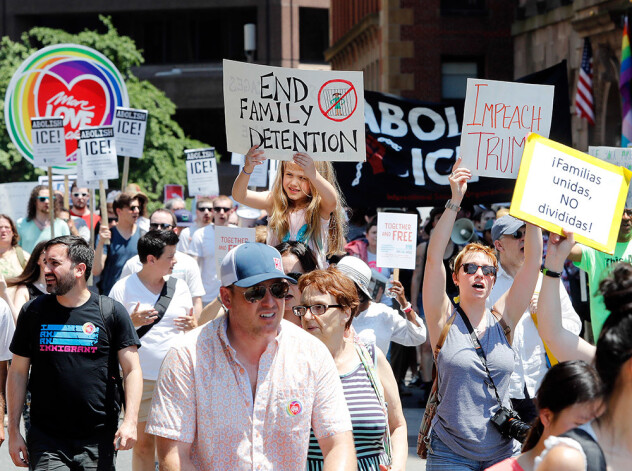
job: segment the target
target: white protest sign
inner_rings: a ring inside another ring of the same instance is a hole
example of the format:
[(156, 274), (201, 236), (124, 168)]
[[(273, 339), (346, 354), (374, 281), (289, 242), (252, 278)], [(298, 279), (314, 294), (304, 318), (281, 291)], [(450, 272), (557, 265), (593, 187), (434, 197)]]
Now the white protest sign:
[(561, 234), (563, 228), (574, 231), (576, 241), (607, 253), (613, 253), (615, 247), (632, 172), (622, 167), (613, 165), (568, 147), (535, 134), (530, 134), (527, 139), (524, 153), (510, 208), (510, 215), (535, 224), (552, 232)]
[(271, 190), (274, 183), (279, 166), (279, 161), (277, 160), (270, 160), (269, 163), (270, 167), (268, 173), (268, 190)]
[(460, 147), (460, 154), (463, 159), (462, 166), (471, 170), (473, 175), (513, 179), (517, 177), (526, 137), (529, 132), (535, 132), (545, 137), (549, 135), (552, 117), (554, 86), (517, 83), (475, 79), (468, 79)]
[(34, 165), (39, 167), (62, 166), (66, 166), (66, 144), (63, 118), (43, 117), (45, 118), (31, 118), (32, 134), (33, 158)]
[[(99, 190), (99, 179), (90, 179), (90, 174), (86, 173), (84, 178), (83, 165), (83, 160), (81, 151), (81, 147), (79, 146), (76, 151), (77, 173), (76, 179), (78, 187), (83, 187), (95, 190)], [(108, 190), (108, 180), (104, 180), (104, 188)]]
[(246, 228), (222, 226), (215, 226), (214, 234), (215, 250), (215, 256), (217, 272), (219, 277), (221, 264), (226, 254), (233, 248), (244, 243), (251, 242), (255, 242), (255, 228)]
[(295, 152), (305, 152), (315, 160), (342, 161), (366, 161), (363, 77), (363, 72), (305, 70), (276, 67), (223, 60), (223, 79), (225, 116), (228, 150), (244, 154), (254, 145), (259, 145), (269, 159), (290, 160)]
[(112, 126), (81, 128), (80, 133), (81, 169), (82, 167), (81, 175), (83, 180), (100, 180), (117, 179), (119, 176), (114, 130)]
[[(268, 170), (268, 164), (269, 160), (265, 160), (262, 164), (255, 166), (249, 179), (248, 186), (262, 187), (266, 187), (267, 182)], [(240, 167), (240, 173), (243, 168), (243, 163)]]
[(241, 165), (243, 166), (245, 159), (245, 155), (233, 152), (231, 154), (231, 164), (234, 165)]
[(34, 187), (40, 183), (38, 182), (13, 182), (0, 184), (0, 199), (2, 202), (2, 212), (8, 214), (16, 223), (19, 218), (27, 217), (27, 202)]
[(206, 148), (202, 149), (193, 149), (185, 150), (189, 195), (192, 196), (198, 195), (202, 196), (207, 195), (215, 195), (219, 194), (218, 174), (214, 148)]
[[(69, 183), (69, 189), (77, 179), (77, 175), (53, 175), (52, 182), (53, 180), (53, 191), (59, 191), (63, 193), (65, 190), (65, 179), (67, 176)], [(47, 174), (42, 176), (38, 176), (38, 184), (48, 186), (48, 178)]]
[(381, 268), (390, 268), (415, 269), (416, 245), (418, 228), (417, 215), (413, 214), (389, 213), (378, 213), (377, 226), (377, 244), (376, 265)]
[[(632, 148), (624, 148), (600, 146), (589, 146), (588, 153), (589, 154), (599, 159), (617, 166), (621, 166), (632, 171)], [(632, 189), (630, 189), (626, 199), (625, 208), (632, 208)]]
[(117, 151), (117, 155), (136, 158), (142, 158), (148, 117), (148, 112), (145, 110), (117, 107), (116, 110), (113, 124), (114, 128)]

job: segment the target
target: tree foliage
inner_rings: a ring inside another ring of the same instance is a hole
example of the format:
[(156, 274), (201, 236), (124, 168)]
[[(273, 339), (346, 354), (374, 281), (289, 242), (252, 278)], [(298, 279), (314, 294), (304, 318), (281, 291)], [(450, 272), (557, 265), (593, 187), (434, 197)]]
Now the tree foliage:
[[(133, 75), (132, 68), (141, 65), (144, 61), (142, 54), (131, 38), (119, 35), (110, 18), (100, 16), (106, 32), (85, 30), (77, 34), (71, 34), (59, 29), (36, 27), (22, 34), (20, 43), (4, 37), (0, 41), (0, 101), (4, 110), (4, 99), (8, 85), (15, 71), (25, 59), (40, 48), (54, 44), (71, 43), (83, 45), (99, 51), (111, 60), (125, 79), (131, 107), (148, 110), (150, 116), (147, 129), (143, 159), (130, 159), (129, 181), (139, 184), (152, 201), (159, 200), (164, 184), (171, 183), (186, 185), (186, 170), (183, 154), (186, 148), (208, 147), (204, 143), (187, 137), (179, 125), (173, 119), (176, 109), (175, 104), (160, 90), (148, 81), (139, 79)], [(2, 112), (0, 116), (0, 181), (5, 182), (34, 180), (44, 172), (34, 167), (22, 157), (10, 140)], [(120, 181), (109, 181), (110, 188), (120, 187)], [(122, 174), (123, 162), (121, 157), (118, 168)]]

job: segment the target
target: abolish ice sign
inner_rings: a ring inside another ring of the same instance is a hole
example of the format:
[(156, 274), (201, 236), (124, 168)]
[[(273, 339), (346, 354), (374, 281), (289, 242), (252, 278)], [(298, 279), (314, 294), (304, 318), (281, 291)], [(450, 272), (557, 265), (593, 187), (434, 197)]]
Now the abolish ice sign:
[(118, 155), (123, 156), (137, 158), (142, 158), (148, 116), (148, 112), (144, 110), (117, 107), (115, 114), (114, 125), (114, 129)]
[(31, 121), (34, 165), (39, 167), (62, 166), (66, 164), (66, 145), (63, 118), (48, 118), (32, 118)]
[(112, 126), (80, 128), (80, 140), (82, 175), (84, 180), (100, 180), (117, 179), (119, 176), (114, 130)]
[(223, 60), (223, 80), (227, 143), (228, 151), (244, 154), (254, 145), (265, 151), (267, 157), (280, 160), (290, 160), (295, 152), (307, 153), (316, 160), (343, 161), (365, 161), (366, 155), (364, 109), (363, 72), (304, 70), (260, 65)]
[(204, 195), (215, 195), (219, 194), (219, 189), (217, 167), (214, 148), (206, 148), (202, 149), (195, 149), (185, 150), (188, 182), (189, 196)]

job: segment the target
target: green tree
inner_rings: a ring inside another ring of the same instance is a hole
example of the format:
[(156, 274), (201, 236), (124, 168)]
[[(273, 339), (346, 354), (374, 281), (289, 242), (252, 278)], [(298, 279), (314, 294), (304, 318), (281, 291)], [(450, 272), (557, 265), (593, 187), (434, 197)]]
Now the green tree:
[[(142, 54), (131, 38), (119, 35), (110, 18), (100, 16), (105, 29), (104, 33), (86, 30), (77, 34), (71, 34), (59, 29), (36, 27), (22, 34), (20, 43), (4, 37), (0, 41), (0, 101), (4, 109), (4, 99), (8, 85), (15, 71), (26, 58), (42, 47), (63, 43), (73, 43), (93, 48), (108, 57), (118, 69), (125, 79), (131, 107), (148, 110), (150, 118), (148, 124), (143, 159), (130, 159), (129, 181), (139, 184), (149, 197), (158, 204), (164, 184), (171, 183), (186, 185), (186, 168), (184, 162), (184, 148), (209, 147), (202, 142), (188, 138), (173, 117), (177, 106), (164, 93), (146, 80), (140, 81), (131, 71), (132, 67), (141, 65), (144, 61)], [(0, 181), (7, 182), (33, 180), (45, 172), (34, 167), (22, 157), (10, 140), (2, 112), (0, 116)], [(120, 188), (120, 180), (109, 182), (110, 188)], [(122, 174), (123, 163), (120, 157), (119, 168)]]

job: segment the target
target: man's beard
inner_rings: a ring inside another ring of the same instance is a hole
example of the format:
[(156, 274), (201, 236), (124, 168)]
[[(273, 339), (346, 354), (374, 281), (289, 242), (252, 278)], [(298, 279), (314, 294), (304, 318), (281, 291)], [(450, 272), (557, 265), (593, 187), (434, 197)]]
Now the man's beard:
[(50, 294), (54, 294), (59, 296), (64, 295), (70, 291), (75, 285), (76, 281), (71, 272), (69, 272), (60, 279), (56, 279), (55, 285), (50, 287), (47, 285), (46, 289)]

